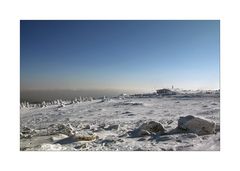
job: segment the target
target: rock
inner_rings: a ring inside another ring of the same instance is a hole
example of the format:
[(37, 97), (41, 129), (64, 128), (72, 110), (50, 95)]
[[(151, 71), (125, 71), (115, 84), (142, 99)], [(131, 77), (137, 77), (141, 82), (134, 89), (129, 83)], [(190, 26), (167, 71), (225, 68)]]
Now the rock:
[(189, 116), (181, 117), (178, 121), (178, 128), (188, 132), (190, 133), (194, 133), (198, 135), (204, 135), (211, 134), (215, 133), (216, 125), (214, 122), (207, 121), (207, 120), (192, 116), (193, 115), (187, 115)]
[(21, 139), (26, 138), (32, 138), (36, 133), (37, 132), (33, 129), (29, 128), (25, 126), (23, 127), (22, 128), (20, 133), (20, 137)]
[(74, 134), (76, 135), (71, 136), (77, 141), (92, 141), (98, 139), (98, 138), (97, 134), (92, 132), (91, 130), (87, 131), (83, 130), (79, 130), (81, 131), (78, 131)]
[(157, 122), (153, 121), (149, 121), (151, 122), (144, 123), (138, 128), (132, 131), (131, 134), (132, 137), (139, 137), (153, 134), (160, 133), (158, 134), (162, 134), (166, 131), (165, 130), (161, 124)]
[(32, 138), (34, 136), (30, 134), (26, 134), (20, 133), (20, 139), (24, 139), (25, 137), (25, 139)]
[(165, 130), (164, 130), (163, 126), (159, 123), (154, 121), (150, 121), (150, 122), (145, 123), (140, 126), (140, 129), (145, 130), (151, 133), (156, 133), (161, 132), (159, 133), (164, 133)]
[(84, 129), (90, 129), (90, 125), (88, 124), (86, 125), (85, 125)]
[(25, 126), (24, 126), (21, 131), (21, 133), (25, 134), (29, 134), (37, 132), (33, 129), (29, 128)]
[(76, 141), (92, 141), (97, 139), (98, 137), (95, 135), (75, 135), (74, 138)]
[(50, 125), (48, 129), (48, 135), (52, 135), (62, 133), (60, 134), (64, 134), (70, 136), (71, 136), (75, 134), (75, 131), (71, 124), (52, 124), (54, 125)]
[(67, 124), (67, 125), (62, 124), (61, 126), (60, 124), (60, 129), (61, 133), (65, 134), (66, 135), (71, 136), (75, 134), (74, 128), (73, 128), (71, 124)]

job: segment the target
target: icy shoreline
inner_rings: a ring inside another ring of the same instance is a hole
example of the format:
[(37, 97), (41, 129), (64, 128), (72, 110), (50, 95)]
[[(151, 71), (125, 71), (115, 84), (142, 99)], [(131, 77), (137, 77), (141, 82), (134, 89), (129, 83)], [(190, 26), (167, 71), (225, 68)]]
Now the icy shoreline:
[[(212, 94), (207, 96), (181, 97), (176, 96), (168, 97), (161, 97), (157, 98), (149, 97), (141, 98), (137, 97), (125, 98), (117, 98), (105, 100), (93, 100), (80, 103), (73, 103), (59, 108), (59, 105), (52, 105), (42, 108), (36, 107), (20, 109), (21, 131), (25, 130), (25, 138), (23, 134), (20, 143), (20, 147), (22, 151), (27, 150), (33, 151), (37, 150), (50, 151), (54, 150), (61, 151), (131, 151), (182, 151), (194, 150), (206, 151), (211, 150), (216, 151), (220, 150), (220, 100), (219, 95)], [(202, 118), (217, 124), (217, 133), (206, 135), (198, 135), (195, 133), (182, 133), (169, 135), (151, 134), (138, 137), (131, 137), (129, 133), (143, 124), (147, 122), (154, 121), (160, 123), (167, 132), (176, 128), (180, 117), (189, 115)], [(62, 125), (70, 125), (72, 130), (76, 131), (80, 135), (77, 139), (71, 136), (71, 130), (69, 133), (60, 131)], [(27, 136), (29, 131), (31, 135)]]

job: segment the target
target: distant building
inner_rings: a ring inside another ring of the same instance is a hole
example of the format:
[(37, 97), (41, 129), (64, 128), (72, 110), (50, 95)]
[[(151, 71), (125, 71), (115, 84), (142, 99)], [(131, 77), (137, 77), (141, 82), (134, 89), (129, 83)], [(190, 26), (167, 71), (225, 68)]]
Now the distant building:
[(160, 89), (155, 91), (158, 93), (156, 94), (161, 95), (176, 95), (176, 92), (172, 91), (168, 89)]

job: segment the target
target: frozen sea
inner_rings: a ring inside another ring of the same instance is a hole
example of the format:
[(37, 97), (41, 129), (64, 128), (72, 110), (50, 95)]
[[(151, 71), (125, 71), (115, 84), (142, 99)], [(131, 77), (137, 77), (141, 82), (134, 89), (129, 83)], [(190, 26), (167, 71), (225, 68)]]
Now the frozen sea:
[[(100, 99), (72, 104), (65, 101), (65, 106), (61, 107), (58, 105), (49, 105), (46, 107), (32, 107), (20, 109), (20, 122), (21, 130), (25, 128), (33, 130), (32, 137), (20, 138), (20, 147), (22, 151), (86, 151), (220, 151), (220, 99), (219, 95), (212, 94), (201, 96), (183, 96), (151, 97), (112, 98), (103, 100)], [(151, 121), (155, 121), (161, 123), (167, 133), (177, 127), (178, 119), (182, 116), (186, 116), (191, 115), (215, 122), (219, 130), (214, 134), (198, 136), (192, 133), (186, 133), (156, 136), (150, 135), (139, 137), (133, 137), (129, 136), (129, 132), (137, 128), (144, 123)], [(60, 124), (69, 125), (76, 132), (89, 136), (97, 137), (91, 141), (87, 140), (74, 141), (62, 132), (50, 132), (53, 127)]]

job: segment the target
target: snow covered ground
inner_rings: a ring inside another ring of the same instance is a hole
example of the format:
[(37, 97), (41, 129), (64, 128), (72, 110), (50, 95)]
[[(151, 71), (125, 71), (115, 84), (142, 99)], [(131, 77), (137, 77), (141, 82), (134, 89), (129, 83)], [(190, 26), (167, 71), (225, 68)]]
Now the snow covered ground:
[[(48, 151), (53, 150), (66, 151), (176, 151), (194, 151), (198, 150), (203, 151), (207, 151), (211, 150), (216, 151), (220, 150), (220, 101), (219, 94), (209, 94), (202, 96), (184, 95), (160, 97), (147, 97), (143, 98), (137, 97), (119, 98), (115, 98), (103, 100), (95, 100), (71, 104), (66, 103), (65, 106), (59, 107), (59, 105), (50, 105), (46, 107), (33, 107), (20, 109), (20, 118), (21, 132), (20, 147), (22, 151), (28, 150), (33, 151), (37, 150)], [(194, 133), (185, 133), (167, 134), (177, 127), (180, 116), (191, 115), (205, 119), (216, 123), (216, 133), (207, 135), (198, 135)], [(166, 134), (149, 134), (141, 136), (131, 136), (131, 131), (135, 130), (145, 123), (151, 121), (159, 122), (165, 130)], [(74, 135), (78, 135), (77, 139)]]

